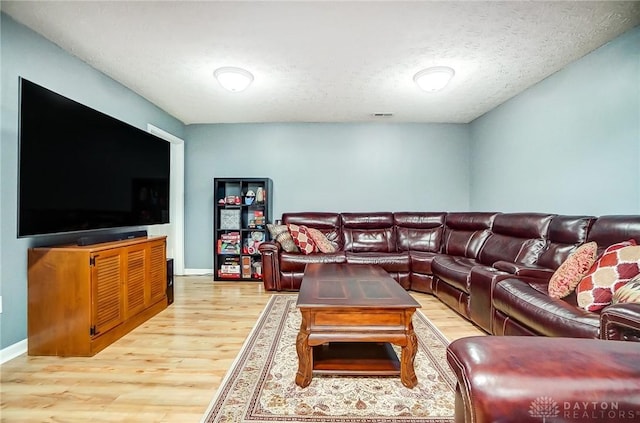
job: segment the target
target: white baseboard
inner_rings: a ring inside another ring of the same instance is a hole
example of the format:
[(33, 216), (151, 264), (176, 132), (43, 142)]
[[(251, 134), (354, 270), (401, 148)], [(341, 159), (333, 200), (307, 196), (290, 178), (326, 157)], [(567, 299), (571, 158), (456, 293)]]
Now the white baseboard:
[(213, 275), (213, 269), (189, 269), (185, 268), (184, 271), (184, 276), (199, 275)]
[(20, 341), (1, 350), (0, 351), (0, 364), (3, 364), (12, 359), (22, 354), (27, 352), (27, 339), (23, 339), (25, 340)]

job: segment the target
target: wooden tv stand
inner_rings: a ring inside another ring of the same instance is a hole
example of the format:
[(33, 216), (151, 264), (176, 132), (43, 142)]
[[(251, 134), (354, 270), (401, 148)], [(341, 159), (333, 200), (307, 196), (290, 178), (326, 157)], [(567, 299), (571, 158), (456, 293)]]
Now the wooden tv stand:
[(28, 250), (28, 355), (92, 356), (167, 307), (166, 286), (166, 236), (148, 238), (144, 237), (84, 246), (71, 245), (33, 248)]

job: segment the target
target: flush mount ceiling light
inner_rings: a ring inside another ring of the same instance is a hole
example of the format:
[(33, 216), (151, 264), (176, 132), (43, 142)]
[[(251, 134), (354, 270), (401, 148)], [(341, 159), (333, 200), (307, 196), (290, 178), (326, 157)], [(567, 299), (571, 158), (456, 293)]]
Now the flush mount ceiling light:
[(246, 89), (250, 85), (254, 78), (252, 74), (245, 69), (234, 67), (222, 67), (214, 70), (214, 75), (222, 87), (232, 92), (240, 92)]
[(439, 66), (437, 67), (433, 67), (422, 70), (415, 74), (414, 80), (419, 87), (425, 91), (430, 92), (435, 92), (441, 90), (448, 84), (455, 74), (455, 72), (452, 68), (444, 66)]

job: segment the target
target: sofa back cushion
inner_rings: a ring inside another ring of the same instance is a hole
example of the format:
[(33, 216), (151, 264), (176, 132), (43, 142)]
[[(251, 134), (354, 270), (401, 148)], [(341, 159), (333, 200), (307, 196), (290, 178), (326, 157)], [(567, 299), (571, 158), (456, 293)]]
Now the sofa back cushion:
[(593, 224), (588, 234), (587, 241), (595, 241), (598, 245), (598, 255), (602, 254), (606, 248), (613, 244), (631, 239), (634, 239), (639, 246), (640, 244), (640, 215), (607, 215), (599, 217)]
[(556, 270), (563, 263), (575, 249), (586, 242), (588, 233), (596, 218), (592, 216), (574, 216), (558, 215), (553, 217), (549, 226), (548, 239), (547, 245), (545, 249), (538, 259), (536, 264), (543, 267)]
[(396, 230), (397, 251), (414, 251), (439, 252), (441, 247), (443, 236), (446, 212), (434, 213), (408, 212), (396, 212), (394, 215), (394, 222)]
[(395, 252), (396, 244), (396, 237), (394, 223), (393, 213), (389, 212), (376, 212), (372, 213), (342, 213), (342, 225), (344, 241), (344, 250), (354, 252)]
[(282, 214), (282, 223), (286, 225), (293, 224), (300, 226), (305, 226), (316, 229), (323, 233), (326, 237), (337, 250), (342, 250), (344, 244), (344, 240), (342, 236), (341, 221), (341, 217), (339, 213), (321, 212), (295, 212), (291, 213), (286, 213)]
[(478, 261), (487, 265), (492, 265), (498, 261), (505, 261), (513, 263), (534, 264), (542, 252), (547, 242), (548, 229), (553, 215), (537, 213), (507, 213), (496, 216), (490, 235), (484, 244), (478, 256)]
[(445, 228), (442, 252), (449, 255), (462, 256), (475, 259), (482, 246), (490, 234), (490, 229), (498, 213), (473, 212), (463, 213), (457, 212), (447, 214), (445, 221)]

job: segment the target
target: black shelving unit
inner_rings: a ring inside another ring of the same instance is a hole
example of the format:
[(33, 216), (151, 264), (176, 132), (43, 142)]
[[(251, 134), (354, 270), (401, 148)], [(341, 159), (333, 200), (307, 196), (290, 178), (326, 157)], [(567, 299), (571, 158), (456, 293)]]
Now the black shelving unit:
[(214, 178), (214, 280), (245, 280), (258, 281), (262, 280), (262, 268), (261, 257), (258, 247), (262, 242), (269, 240), (269, 232), (266, 225), (272, 221), (272, 202), (273, 184), (270, 178)]

